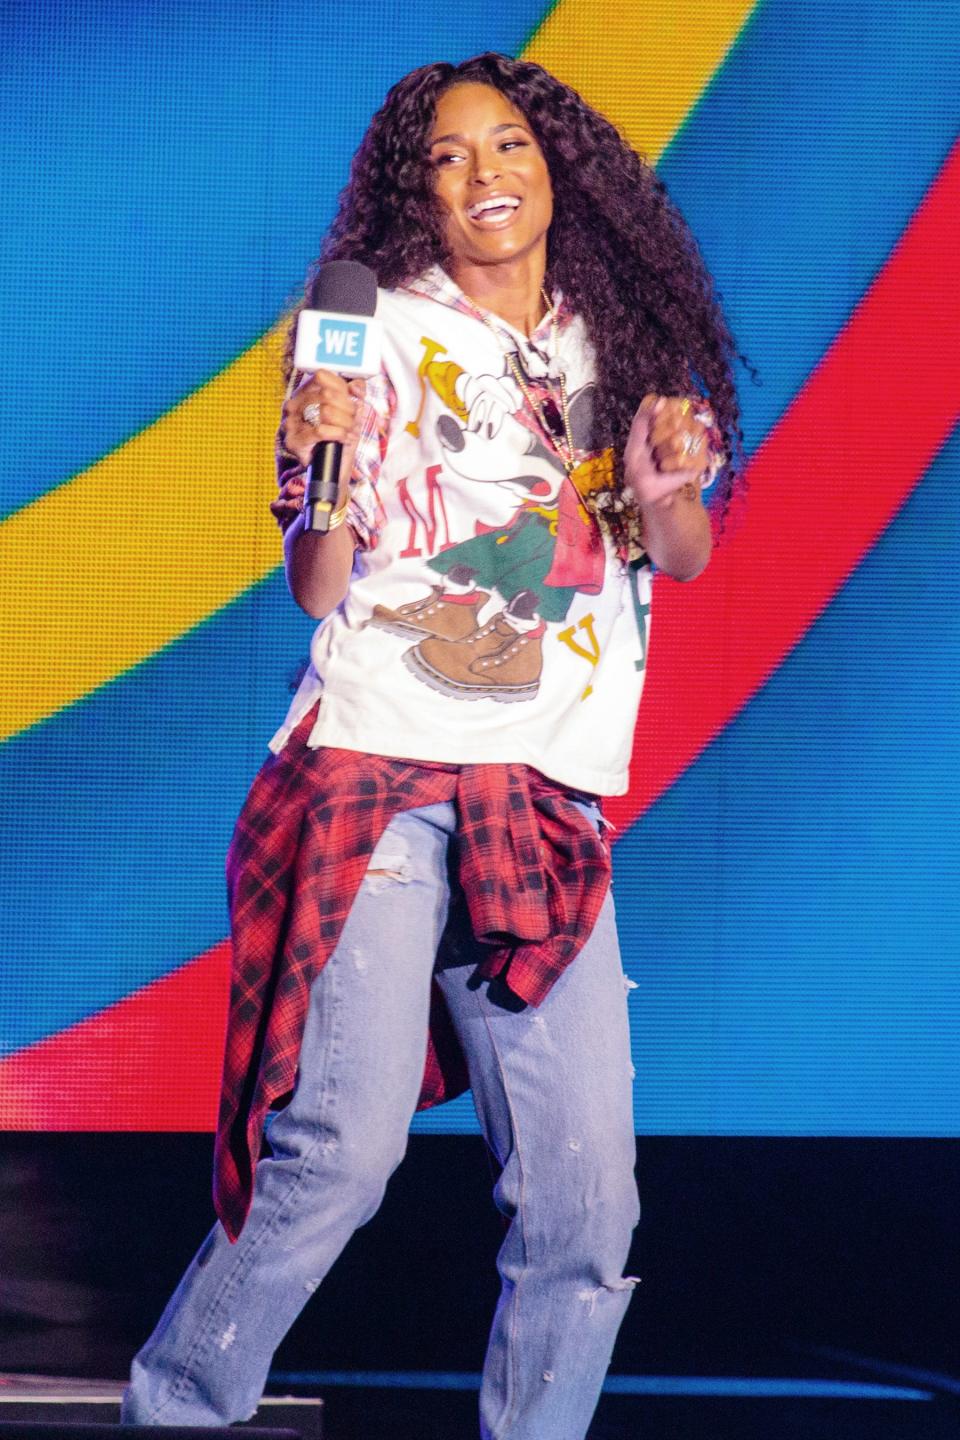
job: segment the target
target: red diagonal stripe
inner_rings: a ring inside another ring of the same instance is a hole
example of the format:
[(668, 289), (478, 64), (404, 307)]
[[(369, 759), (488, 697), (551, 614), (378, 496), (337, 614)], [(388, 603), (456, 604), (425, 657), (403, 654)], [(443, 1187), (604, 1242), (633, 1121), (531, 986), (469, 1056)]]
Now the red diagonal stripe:
[(617, 826), (630, 825), (682, 772), (749, 699), (805, 633), (917, 483), (960, 416), (960, 146), (958, 142), (869, 291), (750, 464), (748, 503), (731, 539), (719, 549), (704, 576), (690, 587), (658, 579), (650, 668), (635, 744), (631, 792), (606, 807)]
[(0, 1129), (70, 1130), (212, 1130), (215, 1122), (225, 1033), (229, 979), (229, 942), (224, 941), (169, 974), (57, 1034), (0, 1059)]

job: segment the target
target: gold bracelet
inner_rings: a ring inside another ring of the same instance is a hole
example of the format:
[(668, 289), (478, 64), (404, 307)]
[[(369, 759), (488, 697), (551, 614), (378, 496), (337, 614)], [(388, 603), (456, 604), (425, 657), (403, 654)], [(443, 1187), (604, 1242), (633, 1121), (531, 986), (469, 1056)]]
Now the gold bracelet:
[(331, 512), (327, 528), (327, 533), (334, 530), (344, 524), (347, 517), (349, 506), (349, 498), (342, 506)]
[[(323, 514), (326, 509), (327, 524), (321, 529), (317, 524), (311, 527), (312, 533), (318, 533), (327, 534), (343, 525), (347, 518), (349, 507), (349, 498), (337, 509), (328, 508), (329, 502), (322, 501), (316, 502), (312, 508), (315, 513)], [(305, 501), (299, 506), (301, 517), (305, 517), (309, 507)]]

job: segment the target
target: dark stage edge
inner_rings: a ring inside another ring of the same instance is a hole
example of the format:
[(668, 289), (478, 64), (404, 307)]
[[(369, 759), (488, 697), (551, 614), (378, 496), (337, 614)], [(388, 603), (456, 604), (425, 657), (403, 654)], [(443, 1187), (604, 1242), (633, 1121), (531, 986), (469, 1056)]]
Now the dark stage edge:
[[(587, 1440), (959, 1440), (960, 1408), (940, 1398), (920, 1402), (845, 1399), (684, 1397), (603, 1395)], [(326, 1392), (326, 1440), (475, 1440), (478, 1435), (476, 1393), (423, 1390), (414, 1392), (361, 1389), (331, 1389)]]
[[(891, 1383), (886, 1394), (882, 1382), (873, 1385), (869, 1399), (851, 1392), (843, 1396), (681, 1393), (603, 1394), (588, 1440), (956, 1440), (960, 1433), (960, 1394), (939, 1392), (931, 1386)], [(382, 1372), (367, 1385), (363, 1374), (339, 1377), (323, 1389), (323, 1399), (307, 1385), (297, 1385), (298, 1395), (268, 1395), (248, 1427), (298, 1433), (305, 1440), (473, 1440), (478, 1435), (476, 1390), (472, 1377), (437, 1376), (437, 1386), (403, 1372)], [(45, 1436), (49, 1425), (115, 1424), (119, 1416), (120, 1383), (50, 1377), (0, 1375), (0, 1436)], [(610, 1376), (611, 1387), (638, 1385), (650, 1391), (682, 1385), (723, 1390), (733, 1384), (764, 1384), (721, 1377), (690, 1379)]]
[[(128, 1433), (119, 1429), (120, 1403), (124, 1382), (18, 1374), (0, 1374), (0, 1438), (20, 1436), (27, 1440), (32, 1431), (38, 1439), (52, 1433), (48, 1427), (115, 1426), (119, 1435)], [(237, 1429), (299, 1436), (299, 1440), (330, 1440), (324, 1428), (324, 1402), (319, 1395), (272, 1395), (264, 1397), (255, 1415)], [(161, 1436), (165, 1433), (163, 1427), (151, 1432)]]

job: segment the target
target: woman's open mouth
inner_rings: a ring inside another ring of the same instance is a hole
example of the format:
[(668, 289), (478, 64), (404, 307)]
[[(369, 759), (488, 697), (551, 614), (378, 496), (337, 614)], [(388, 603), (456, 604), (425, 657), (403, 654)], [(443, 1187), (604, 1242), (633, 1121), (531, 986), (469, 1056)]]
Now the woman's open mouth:
[(511, 223), (522, 201), (517, 196), (502, 194), (487, 197), (467, 207), (466, 214), (471, 223), (484, 228), (499, 228)]

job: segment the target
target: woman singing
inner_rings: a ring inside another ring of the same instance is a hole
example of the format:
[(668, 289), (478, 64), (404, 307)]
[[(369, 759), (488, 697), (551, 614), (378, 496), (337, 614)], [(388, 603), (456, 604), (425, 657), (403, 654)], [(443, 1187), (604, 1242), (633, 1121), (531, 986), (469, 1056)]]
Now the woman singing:
[[(319, 261), (358, 260), (375, 271), (384, 344), (382, 371), (365, 382), (292, 372), (277, 441), (286, 576), (297, 604), (319, 620), (308, 669), (239, 819), (227, 866), (234, 951), (233, 988), (215, 1169), (216, 1225), (134, 1364), (123, 1415), (126, 1423), (216, 1425), (249, 1417), (257, 1406), (275, 1348), (356, 1229), (376, 1212), (416, 1109), (471, 1087), (482, 1129), (499, 1167), (494, 1200), (508, 1223), (498, 1262), (502, 1285), (481, 1381), (481, 1434), (491, 1440), (578, 1440), (585, 1435), (635, 1279), (623, 1273), (637, 1213), (628, 1024), (599, 797), (623, 793), (646, 661), (653, 567), (686, 581), (702, 571), (738, 476), (739, 435), (730, 338), (696, 245), (658, 179), (599, 114), (537, 65), (493, 55), (418, 69), (394, 86), (363, 140)], [(327, 534), (303, 528), (304, 472), (321, 440), (343, 443), (340, 494)], [(700, 493), (712, 486), (714, 525)]]

